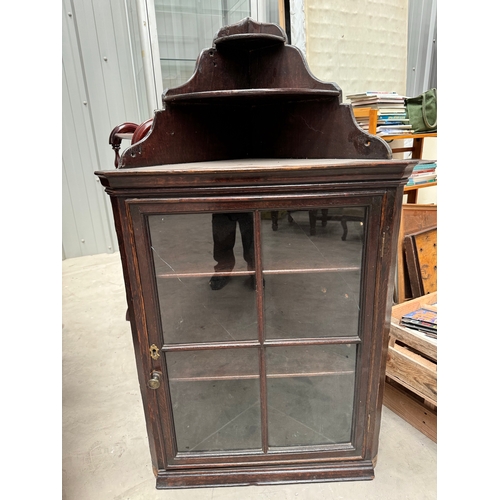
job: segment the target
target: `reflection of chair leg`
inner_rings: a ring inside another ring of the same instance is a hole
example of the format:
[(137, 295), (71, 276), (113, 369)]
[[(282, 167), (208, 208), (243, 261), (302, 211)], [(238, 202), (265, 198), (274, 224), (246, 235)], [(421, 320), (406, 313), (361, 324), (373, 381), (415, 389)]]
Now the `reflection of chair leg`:
[(278, 227), (278, 211), (271, 211), (272, 229), (273, 231), (277, 231)]
[(317, 215), (316, 217), (317, 210), (310, 210), (309, 213), (310, 231), (310, 235), (315, 235), (316, 233), (316, 225)]
[(288, 221), (291, 225), (294, 221), (294, 220), (292, 216), (290, 211), (287, 212), (288, 216), (287, 214), (288, 220)]
[[(364, 221), (364, 217), (351, 215), (345, 215), (341, 217), (341, 224), (343, 228), (343, 234), (341, 240), (345, 241), (347, 236), (348, 230), (346, 221), (360, 222), (362, 225)], [(363, 226), (363, 230), (364, 232), (364, 228)]]
[(346, 241), (348, 230), (347, 221), (358, 221), (362, 223), (365, 217), (353, 215), (328, 215), (328, 209), (321, 209), (321, 215), (318, 214), (318, 210), (309, 210), (310, 231), (310, 235), (316, 235), (316, 223), (318, 219), (320, 219), (323, 227), (327, 225), (327, 221), (339, 221), (343, 229), (343, 233), (341, 237), (342, 241)]
[(346, 221), (346, 217), (342, 217), (340, 221), (343, 229), (343, 233), (341, 239), (343, 240), (341, 241), (346, 241), (346, 238), (348, 233), (348, 229)]

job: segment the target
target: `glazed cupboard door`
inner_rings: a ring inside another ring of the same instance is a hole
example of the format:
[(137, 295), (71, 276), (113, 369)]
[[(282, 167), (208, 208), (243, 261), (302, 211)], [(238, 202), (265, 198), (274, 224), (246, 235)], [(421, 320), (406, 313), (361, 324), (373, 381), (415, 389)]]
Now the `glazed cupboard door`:
[(381, 196), (360, 195), (347, 198), (335, 195), (287, 200), (231, 201), (222, 198), (215, 200), (131, 200), (127, 202), (138, 269), (137, 279), (141, 295), (134, 300), (134, 311), (145, 318), (148, 342), (145, 368), (148, 404), (155, 414), (157, 439), (164, 457), (158, 457), (160, 468), (253, 463), (281, 463), (298, 459), (328, 460), (347, 457), (360, 458), (366, 453), (367, 403), (373, 396), (371, 379), (374, 303), (370, 297), (377, 284), (377, 250), (380, 244)]

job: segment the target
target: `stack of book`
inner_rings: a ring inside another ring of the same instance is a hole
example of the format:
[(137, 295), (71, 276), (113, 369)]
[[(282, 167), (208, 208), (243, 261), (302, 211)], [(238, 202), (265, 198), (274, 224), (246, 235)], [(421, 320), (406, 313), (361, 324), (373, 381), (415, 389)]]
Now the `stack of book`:
[(401, 325), (402, 325), (408, 328), (417, 330), (432, 338), (437, 339), (437, 307), (425, 306), (421, 308), (404, 315), (401, 319)]
[[(370, 108), (377, 109), (377, 135), (397, 135), (413, 133), (406, 111), (405, 102), (405, 97), (395, 92), (371, 91), (367, 92), (347, 95), (353, 108)], [(368, 117), (359, 117), (357, 120), (359, 124), (364, 130), (368, 130)]]
[(436, 182), (437, 178), (437, 174), (436, 170), (437, 166), (437, 162), (429, 160), (421, 162), (415, 166), (409, 179), (406, 186), (410, 186), (424, 184), (432, 182)]

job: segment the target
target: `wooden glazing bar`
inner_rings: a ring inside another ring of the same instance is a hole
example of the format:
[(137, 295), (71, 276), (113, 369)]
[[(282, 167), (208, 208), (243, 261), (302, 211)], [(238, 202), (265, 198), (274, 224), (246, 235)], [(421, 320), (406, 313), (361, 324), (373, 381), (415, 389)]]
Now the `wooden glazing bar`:
[[(289, 378), (300, 377), (312, 377), (338, 375), (351, 375), (356, 372), (353, 370), (346, 370), (340, 371), (328, 370), (330, 371), (312, 372), (302, 372), (286, 373), (268, 374), (266, 378), (273, 379)], [(199, 377), (177, 377), (168, 379), (172, 382), (186, 382), (209, 381), (232, 380), (239, 380), (246, 379), (250, 380), (259, 378), (258, 374), (253, 375), (225, 375), (218, 376), (218, 375)]]
[(259, 348), (259, 357), (260, 379), (260, 390), (261, 412), (261, 425), (262, 447), (263, 452), (267, 453), (269, 448), (268, 425), (268, 416), (267, 393), (266, 363), (266, 350), (263, 346)]
[(265, 340), (262, 344), (258, 341), (251, 340), (247, 341), (210, 342), (202, 343), (168, 344), (163, 344), (161, 350), (165, 352), (176, 351), (201, 350), (227, 349), (257, 347), (261, 345), (266, 347), (285, 346), (327, 345), (334, 344), (356, 344), (361, 342), (360, 336), (344, 337), (338, 337), (321, 337), (286, 339), (273, 339)]
[(299, 274), (314, 273), (337, 272), (345, 272), (360, 271), (361, 268), (358, 266), (353, 266), (351, 267), (337, 267), (321, 268), (317, 268), (295, 269), (296, 268), (288, 269), (268, 269), (263, 271), (263, 274), (267, 275), (288, 274)]
[[(158, 274), (156, 277), (160, 279), (179, 278), (200, 278), (211, 277), (214, 275), (214, 271), (209, 272), (204, 272), (182, 273), (166, 273)], [(241, 271), (219, 272), (218, 270), (217, 275), (220, 276), (244, 276), (255, 275), (255, 271)]]
[(264, 342), (264, 347), (293, 346), (322, 345), (354, 344), (361, 343), (361, 338), (358, 336), (354, 336), (350, 337), (326, 337), (286, 339), (274, 339), (268, 340), (267, 338)]
[[(351, 267), (341, 267), (321, 268), (299, 269), (279, 269), (263, 270), (262, 273), (266, 275), (283, 274), (295, 274), (335, 272), (349, 272), (360, 271), (360, 266), (353, 266)], [(156, 276), (159, 279), (184, 278), (201, 278), (210, 277), (214, 274), (212, 270), (211, 272), (176, 273), (163, 273)], [(255, 275), (256, 271), (243, 271), (217, 272), (217, 275), (224, 276), (246, 276)]]
[(264, 303), (263, 305), (264, 297), (263, 278), (262, 263), (261, 240), (262, 237), (261, 232), (261, 219), (259, 211), (254, 211), (253, 215), (254, 229), (254, 245), (255, 267), (256, 295), (257, 318), (258, 324), (258, 338), (260, 343), (263, 344), (264, 340)]
[(261, 238), (261, 217), (259, 211), (254, 211), (254, 240), (255, 262), (256, 273), (255, 277), (256, 283), (256, 298), (258, 329), (258, 338), (261, 346), (259, 350), (259, 364), (260, 386), (261, 421), (262, 451), (267, 454), (268, 446), (268, 419), (267, 396), (266, 363), (265, 349), (263, 346), (265, 338), (264, 327), (264, 295), (262, 267)]
[(201, 350), (229, 349), (238, 348), (242, 348), (257, 347), (261, 345), (259, 341), (230, 341), (228, 342), (216, 342), (196, 343), (174, 344), (163, 344), (161, 350), (165, 352), (178, 351)]

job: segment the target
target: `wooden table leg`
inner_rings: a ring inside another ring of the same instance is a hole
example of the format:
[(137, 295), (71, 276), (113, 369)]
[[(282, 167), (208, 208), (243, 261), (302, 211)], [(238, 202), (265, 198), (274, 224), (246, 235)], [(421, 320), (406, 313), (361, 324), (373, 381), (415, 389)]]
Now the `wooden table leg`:
[(415, 138), (413, 139), (412, 148), (412, 159), (421, 159), (422, 157), (423, 148), (424, 140), (423, 138)]
[(418, 189), (414, 189), (414, 190), (409, 191), (405, 194), (407, 194), (407, 203), (417, 203), (417, 199)]

